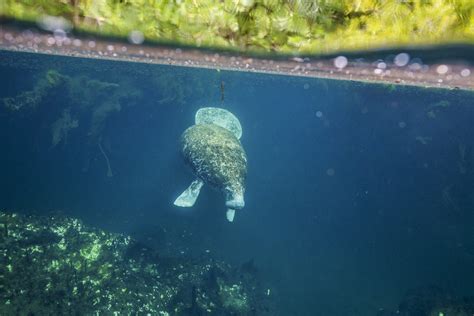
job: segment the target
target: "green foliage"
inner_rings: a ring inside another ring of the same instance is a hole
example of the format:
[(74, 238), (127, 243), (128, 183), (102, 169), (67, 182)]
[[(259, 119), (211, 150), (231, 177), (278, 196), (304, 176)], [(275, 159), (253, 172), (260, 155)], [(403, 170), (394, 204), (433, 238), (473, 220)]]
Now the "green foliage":
[(113, 0), (98, 0), (56, 1), (7, 0), (0, 8), (0, 15), (26, 20), (35, 20), (45, 15), (61, 16), (69, 20), (77, 29), (109, 35), (127, 36), (131, 31), (137, 30), (142, 32), (148, 40), (175, 41), (182, 44), (251, 50), (287, 52), (308, 52), (312, 53), (331, 52), (336, 50), (376, 48), (386, 45), (444, 43), (454, 41), (474, 41), (474, 1), (468, 0), (311, 0), (168, 0), (164, 1), (136, 0), (117, 1)]

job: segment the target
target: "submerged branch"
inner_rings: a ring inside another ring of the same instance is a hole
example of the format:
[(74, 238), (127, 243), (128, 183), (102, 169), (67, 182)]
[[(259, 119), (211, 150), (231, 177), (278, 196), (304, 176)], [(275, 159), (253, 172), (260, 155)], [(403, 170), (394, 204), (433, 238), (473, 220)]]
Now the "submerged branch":
[(100, 150), (106, 161), (107, 167), (107, 175), (108, 177), (112, 177), (113, 175), (110, 164), (109, 159), (107, 155), (103, 149), (103, 147), (101, 145), (101, 141), (99, 141), (98, 144)]

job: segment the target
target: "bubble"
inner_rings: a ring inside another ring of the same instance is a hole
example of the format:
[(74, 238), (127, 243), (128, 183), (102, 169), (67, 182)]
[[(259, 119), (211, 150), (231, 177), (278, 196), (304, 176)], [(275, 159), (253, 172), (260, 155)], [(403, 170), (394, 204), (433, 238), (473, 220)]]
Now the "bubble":
[(318, 118), (322, 118), (323, 114), (321, 111), (317, 111), (316, 114), (316, 115)]
[(401, 53), (397, 55), (396, 55), (394, 59), (394, 61), (395, 65), (399, 67), (403, 67), (407, 65), (410, 59), (410, 58), (409, 54), (405, 53)]
[(110, 51), (114, 51), (114, 46), (112, 45), (107, 45), (107, 50)]
[(422, 65), (419, 63), (412, 63), (409, 65), (409, 69), (415, 71), (421, 70), (422, 69)]
[(134, 44), (142, 44), (144, 41), (144, 36), (142, 32), (141, 31), (133, 30), (135, 31), (131, 31), (128, 37), (129, 41)]
[(334, 176), (335, 174), (335, 170), (333, 168), (329, 168), (326, 170), (326, 174), (329, 176)]
[(383, 73), (383, 70), (378, 68), (374, 69), (374, 74), (375, 74), (379, 75)]
[(460, 74), (462, 77), (466, 77), (470, 76), (471, 72), (470, 70), (466, 68), (466, 69), (461, 70)]
[(70, 22), (62, 17), (49, 16), (47, 15), (38, 19), (37, 23), (39, 27), (45, 30), (53, 32), (57, 30), (62, 30), (66, 32), (71, 30), (72, 26)]
[(400, 121), (398, 124), (399, 128), (403, 128), (402, 129), (406, 127), (407, 125), (404, 121)]
[(82, 41), (79, 39), (74, 39), (73, 42), (72, 42), (75, 47), (80, 47), (82, 45)]
[(22, 32), (23, 36), (27, 38), (28, 39), (30, 39), (34, 37), (34, 35), (32, 31), (28, 29)]
[(310, 88), (308, 87), (310, 87), (308, 83), (305, 83), (303, 86), (303, 88), (306, 90)]
[(334, 59), (334, 66), (339, 69), (342, 69), (346, 67), (348, 63), (348, 59), (344, 56), (339, 56)]
[(304, 59), (299, 57), (293, 57), (292, 60), (299, 63), (303, 63), (304, 61)]
[(88, 43), (88, 47), (91, 48), (95, 48), (96, 46), (96, 45), (95, 41), (89, 41)]
[(449, 71), (449, 67), (447, 65), (441, 64), (443, 65), (439, 65), (436, 69), (436, 72), (441, 75), (445, 74)]
[(67, 38), (67, 36), (66, 32), (62, 29), (55, 29), (53, 33), (54, 37), (57, 41), (61, 41)]
[(408, 66), (410, 70), (417, 71), (421, 70), (423, 65), (423, 63), (421, 59), (419, 58), (414, 58), (412, 59), (411, 60), (409, 66)]
[(378, 63), (377, 64), (377, 68), (382, 69), (386, 69), (387, 65), (385, 62), (380, 62)]

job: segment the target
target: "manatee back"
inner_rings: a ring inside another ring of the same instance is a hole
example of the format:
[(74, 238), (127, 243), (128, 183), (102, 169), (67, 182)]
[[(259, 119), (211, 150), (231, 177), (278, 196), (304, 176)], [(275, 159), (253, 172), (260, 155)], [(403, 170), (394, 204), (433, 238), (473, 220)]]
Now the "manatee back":
[(182, 151), (185, 161), (192, 169), (197, 176), (214, 187), (221, 189), (227, 187), (243, 186), (246, 177), (247, 169), (247, 160), (245, 152), (239, 141), (233, 133), (222, 127), (212, 124), (198, 124), (187, 129), (182, 136)]

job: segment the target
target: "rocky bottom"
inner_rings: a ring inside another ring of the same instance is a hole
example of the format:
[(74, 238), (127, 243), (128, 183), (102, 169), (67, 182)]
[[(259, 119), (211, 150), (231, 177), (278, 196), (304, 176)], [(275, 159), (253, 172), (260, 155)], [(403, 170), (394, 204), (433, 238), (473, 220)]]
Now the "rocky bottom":
[(377, 313), (377, 316), (470, 316), (474, 315), (474, 297), (470, 297), (466, 296), (462, 297), (451, 293), (445, 289), (435, 286), (424, 286), (408, 291), (399, 305), (397, 311), (381, 310)]
[(31, 216), (0, 212), (0, 315), (49, 315), (94, 314), (127, 315), (131, 314), (152, 315), (272, 315), (269, 291), (259, 283), (255, 268), (250, 264), (237, 267), (210, 258), (190, 259), (163, 257), (158, 253), (127, 236), (108, 232), (84, 225), (80, 220), (61, 216)]

